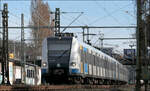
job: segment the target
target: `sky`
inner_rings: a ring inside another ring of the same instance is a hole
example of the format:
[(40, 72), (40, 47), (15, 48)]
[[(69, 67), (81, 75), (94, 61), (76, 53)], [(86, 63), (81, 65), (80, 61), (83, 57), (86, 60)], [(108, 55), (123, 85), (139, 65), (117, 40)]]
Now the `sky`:
[[(55, 11), (55, 8), (60, 8), (61, 13), (62, 12), (85, 12), (71, 25), (74, 26), (79, 26), (77, 25), (86, 26), (135, 26), (136, 24), (136, 8), (135, 1), (133, 0), (122, 0), (124, 1), (118, 0), (114, 1), (110, 0), (101, 0), (91, 0), (83, 1), (77, 0), (79, 1), (67, 0), (69, 1), (61, 0), (56, 0), (58, 1), (50, 0), (44, 0), (44, 2), (48, 2), (51, 11)], [(9, 26), (20, 26), (21, 24), (21, 13), (23, 13), (25, 17), (25, 22), (24, 20), (25, 26), (29, 26), (30, 16), (30, 7), (31, 1), (29, 0), (22, 0), (24, 1), (18, 0), (0, 0), (1, 6), (0, 6), (2, 11), (3, 7), (3, 3), (8, 3), (9, 17)], [(123, 38), (132, 37), (131, 35), (135, 33), (135, 29), (112, 29), (108, 28), (110, 29), (90, 29), (90, 33), (95, 33), (98, 35), (96, 36), (90, 36), (91, 40), (91, 42), (97, 46), (99, 46), (99, 43), (98, 38), (100, 37), (100, 33), (104, 34), (104, 38)], [(129, 43), (135, 40), (104, 40), (104, 46), (109, 47), (114, 47), (117, 51), (122, 52), (124, 48), (129, 48)], [(61, 25), (67, 26), (68, 25), (78, 16), (81, 14), (79, 13), (67, 13), (65, 14), (61, 14)], [(20, 41), (21, 37), (21, 33), (20, 30), (16, 29), (9, 29), (9, 39), (14, 40)], [(71, 32), (75, 33), (78, 37), (79, 40), (82, 40), (81, 34), (82, 30), (80, 29), (68, 29), (64, 32)], [(25, 29), (25, 39), (31, 39), (30, 33), (30, 29)], [(118, 45), (120, 47), (115, 47)]]

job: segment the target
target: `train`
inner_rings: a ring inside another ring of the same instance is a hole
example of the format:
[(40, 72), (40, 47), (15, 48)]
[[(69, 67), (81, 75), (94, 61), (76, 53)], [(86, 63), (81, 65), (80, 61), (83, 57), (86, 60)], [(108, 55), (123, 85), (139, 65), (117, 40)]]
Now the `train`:
[[(12, 59), (10, 60), (9, 61), (9, 77), (10, 85), (16, 85), (20, 84), (25, 85), (41, 85), (41, 67), (39, 67), (39, 66), (27, 63), (25, 63), (24, 67), (22, 63), (21, 62), (21, 61), (16, 60)], [(0, 84), (2, 84), (2, 65), (0, 61)], [(5, 84), (7, 80), (7, 79), (5, 76)]]
[(129, 72), (127, 68), (112, 57), (93, 47), (92, 46), (82, 42), (77, 39), (76, 37), (72, 36), (56, 36), (54, 37), (48, 37), (43, 40), (42, 49), (42, 60), (41, 64), (42, 78), (42, 82), (44, 83), (55, 84), (60, 83), (79, 84), (104, 84), (108, 85), (115, 84), (124, 84), (128, 83), (128, 76)]

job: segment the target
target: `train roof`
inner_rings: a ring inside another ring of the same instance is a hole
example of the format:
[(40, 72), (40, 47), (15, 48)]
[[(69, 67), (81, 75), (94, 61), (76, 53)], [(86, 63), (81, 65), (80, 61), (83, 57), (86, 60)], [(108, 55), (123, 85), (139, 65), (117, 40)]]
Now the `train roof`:
[(57, 36), (51, 36), (53, 37), (48, 37), (46, 38), (47, 40), (52, 39), (72, 39), (74, 37), (63, 37), (65, 36), (61, 37)]

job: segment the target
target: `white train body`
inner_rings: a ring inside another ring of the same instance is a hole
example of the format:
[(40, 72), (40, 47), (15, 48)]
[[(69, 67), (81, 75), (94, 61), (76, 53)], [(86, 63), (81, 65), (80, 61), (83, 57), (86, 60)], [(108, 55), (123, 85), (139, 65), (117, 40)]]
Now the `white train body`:
[(42, 59), (42, 74), (46, 74), (44, 76), (48, 83), (49, 82), (54, 79), (53, 77), (57, 75), (57, 76), (69, 78), (72, 77), (76, 77), (81, 79), (92, 78), (102, 79), (116, 81), (124, 82), (128, 82), (128, 70), (121, 64), (118, 61), (104, 53), (97, 49), (87, 44), (81, 42), (76, 39), (77, 38), (71, 37), (61, 37), (63, 38), (57, 37), (48, 37), (50, 38), (46, 38), (43, 42)]

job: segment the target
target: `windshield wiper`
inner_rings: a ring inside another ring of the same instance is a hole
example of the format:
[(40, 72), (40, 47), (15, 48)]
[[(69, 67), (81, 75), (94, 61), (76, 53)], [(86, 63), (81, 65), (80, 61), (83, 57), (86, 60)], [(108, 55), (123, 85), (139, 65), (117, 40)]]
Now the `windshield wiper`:
[(56, 60), (60, 59), (63, 55), (67, 53), (69, 50), (65, 50)]

